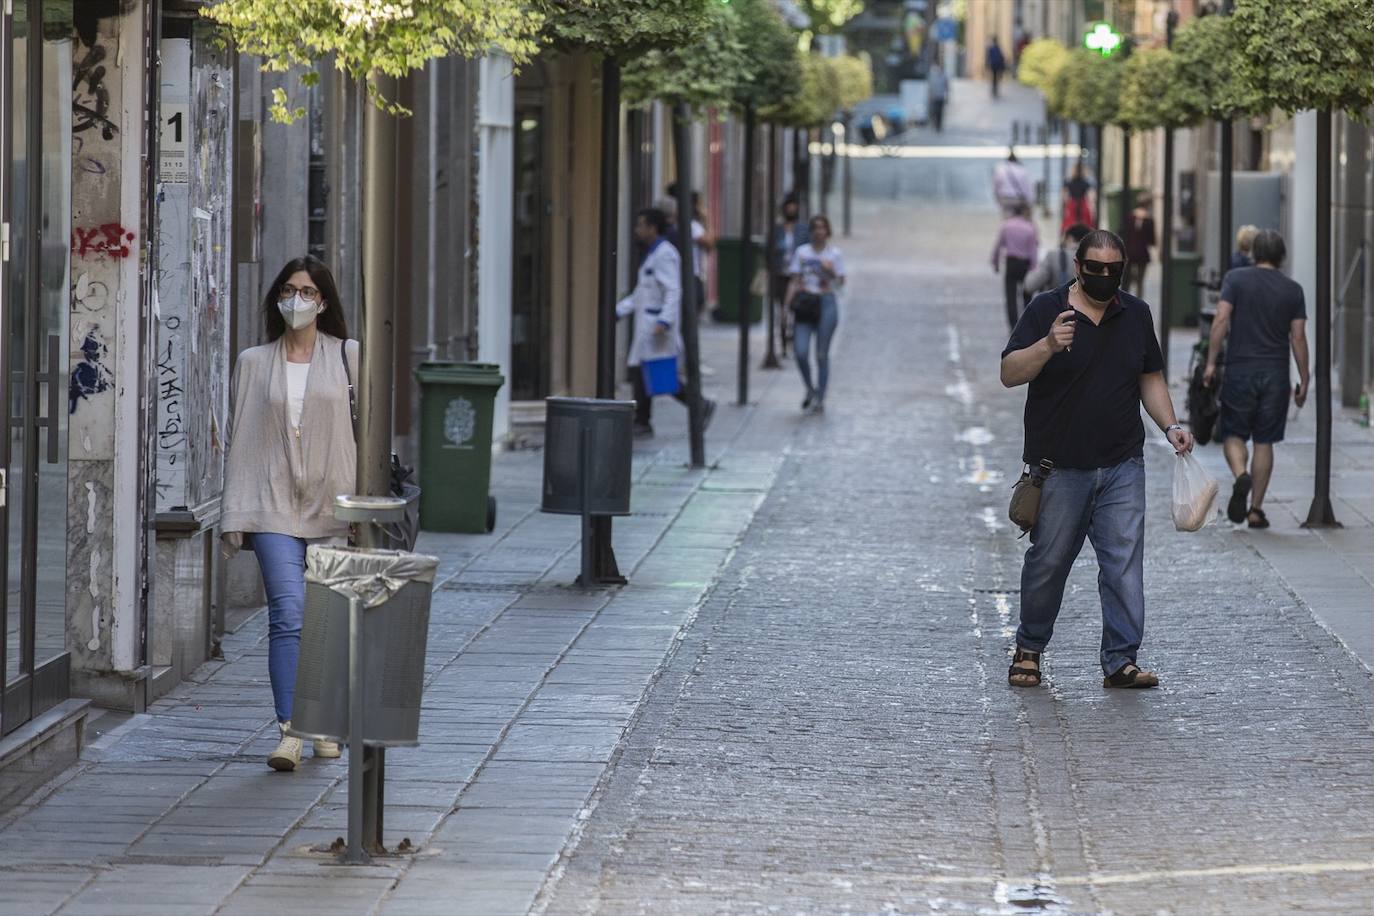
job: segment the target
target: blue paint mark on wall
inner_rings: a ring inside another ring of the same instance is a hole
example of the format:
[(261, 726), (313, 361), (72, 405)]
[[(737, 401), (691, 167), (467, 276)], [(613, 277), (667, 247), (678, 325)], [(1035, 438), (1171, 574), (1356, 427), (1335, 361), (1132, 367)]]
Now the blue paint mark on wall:
[(111, 374), (102, 362), (108, 355), (108, 348), (97, 335), (98, 328), (94, 328), (88, 332), (82, 344), (83, 359), (72, 370), (69, 389), (69, 414), (75, 414), (79, 401), (107, 390), (111, 384)]

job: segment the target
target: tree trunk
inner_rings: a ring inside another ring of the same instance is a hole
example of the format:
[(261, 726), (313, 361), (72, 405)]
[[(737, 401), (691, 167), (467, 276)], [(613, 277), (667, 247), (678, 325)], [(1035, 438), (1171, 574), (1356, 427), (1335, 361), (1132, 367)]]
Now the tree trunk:
[(741, 240), (742, 244), (738, 307), (739, 341), (737, 400), (738, 406), (746, 406), (748, 402), (749, 362), (749, 340), (752, 297), (751, 293), (753, 274), (752, 214), (755, 177), (756, 118), (754, 106), (747, 103), (744, 114), (744, 153), (742, 195)]
[(1314, 498), (1303, 527), (1314, 528), (1340, 527), (1334, 516), (1330, 495), (1332, 428), (1331, 347), (1332, 322), (1331, 309), (1331, 271), (1332, 115), (1330, 108), (1317, 113), (1316, 230), (1316, 250), (1317, 254), (1315, 300), (1316, 323), (1314, 371), (1317, 424)]
[(673, 106), (672, 121), (673, 141), (677, 166), (678, 248), (681, 260), (682, 301), (681, 312), (687, 374), (687, 392), (689, 416), (690, 464), (693, 469), (705, 467), (705, 457), (698, 326), (698, 310), (691, 235), (691, 155), (688, 108), (684, 103), (678, 103)]

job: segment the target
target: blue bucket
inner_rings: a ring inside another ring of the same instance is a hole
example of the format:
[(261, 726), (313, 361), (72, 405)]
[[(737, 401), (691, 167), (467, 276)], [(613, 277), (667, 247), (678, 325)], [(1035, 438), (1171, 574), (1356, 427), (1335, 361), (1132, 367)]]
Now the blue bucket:
[(642, 361), (643, 382), (646, 393), (650, 396), (676, 394), (680, 389), (677, 355)]

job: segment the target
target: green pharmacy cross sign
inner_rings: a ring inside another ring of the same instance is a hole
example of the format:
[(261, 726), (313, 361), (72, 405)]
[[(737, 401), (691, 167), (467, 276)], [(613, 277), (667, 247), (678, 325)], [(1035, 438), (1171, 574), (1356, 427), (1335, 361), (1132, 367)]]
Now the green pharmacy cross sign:
[(1097, 52), (1107, 58), (1121, 47), (1124, 37), (1105, 22), (1097, 22), (1090, 25), (1084, 39), (1084, 47)]

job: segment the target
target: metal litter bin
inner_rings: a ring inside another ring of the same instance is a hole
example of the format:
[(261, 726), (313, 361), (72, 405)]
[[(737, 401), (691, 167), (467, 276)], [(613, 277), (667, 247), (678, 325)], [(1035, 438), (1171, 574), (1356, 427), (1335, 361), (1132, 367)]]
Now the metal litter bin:
[(546, 398), (546, 411), (542, 512), (583, 515), (584, 460), (582, 450), (586, 446), (586, 513), (595, 516), (630, 515), (631, 469), (635, 402), (578, 398)]
[(304, 738), (347, 742), (350, 737), (350, 680), (349, 657), (350, 600), (356, 597), (362, 605), (360, 670), (364, 687), (361, 743), (368, 746), (413, 746), (417, 744), (431, 596), (438, 559), (417, 554), (355, 548), (313, 546), (308, 549), (306, 568), (306, 599), (292, 721), (292, 733)]

